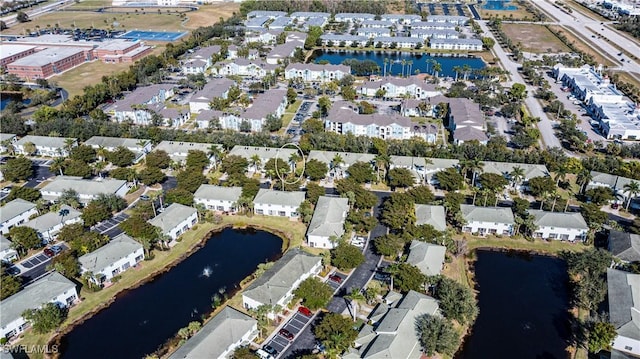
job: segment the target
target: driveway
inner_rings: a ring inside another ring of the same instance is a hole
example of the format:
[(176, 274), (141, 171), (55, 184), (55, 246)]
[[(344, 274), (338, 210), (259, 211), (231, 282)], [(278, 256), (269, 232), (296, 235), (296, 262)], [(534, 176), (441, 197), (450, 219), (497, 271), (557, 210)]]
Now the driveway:
[[(46, 267), (50, 263), (51, 259), (42, 252), (40, 252), (32, 256), (19, 262), (15, 263), (15, 266), (21, 270), (20, 276), (24, 278), (24, 285), (25, 285), (38, 278), (45, 274), (47, 271)], [(61, 246), (66, 250), (69, 248), (65, 243), (56, 243)]]
[(35, 159), (32, 160), (34, 167), (34, 176), (24, 185), (25, 187), (34, 188), (45, 180), (54, 176), (54, 174), (50, 172), (49, 167), (53, 160)]
[(272, 347), (279, 353), (283, 353), (288, 346), (292, 343), (287, 339), (282, 336), (277, 332), (281, 329), (285, 329), (294, 335), (294, 339), (312, 319), (314, 317), (308, 317), (296, 311), (291, 318), (282, 326), (277, 329), (276, 333), (267, 341), (265, 341), (265, 345), (268, 345)]
[[(350, 288), (364, 288), (373, 275), (381, 259), (381, 257), (375, 253), (370, 245), (365, 249), (365, 262), (355, 269), (349, 278), (343, 282), (341, 288), (334, 296), (327, 307), (328, 310), (335, 313), (344, 313), (347, 308), (347, 302), (342, 296), (350, 292)], [(316, 339), (312, 331), (312, 327), (318, 322), (316, 318), (313, 323), (305, 328), (294, 340), (282, 355), (283, 358), (295, 358), (297, 353), (313, 350), (316, 343)], [(380, 192), (372, 191), (378, 198), (378, 203), (374, 210), (374, 214), (377, 218), (380, 214), (381, 206), (383, 199), (389, 196), (390, 192)], [(373, 239), (386, 234), (389, 230), (379, 222), (371, 232), (370, 238)]]
[(164, 192), (169, 191), (167, 190), (173, 189), (177, 187), (177, 181), (176, 177), (170, 176), (167, 177), (167, 178), (161, 185)]
[(118, 225), (129, 217), (126, 213), (120, 213), (110, 219), (101, 222), (93, 226), (92, 230), (101, 234), (105, 234), (112, 238), (123, 232), (118, 226)]

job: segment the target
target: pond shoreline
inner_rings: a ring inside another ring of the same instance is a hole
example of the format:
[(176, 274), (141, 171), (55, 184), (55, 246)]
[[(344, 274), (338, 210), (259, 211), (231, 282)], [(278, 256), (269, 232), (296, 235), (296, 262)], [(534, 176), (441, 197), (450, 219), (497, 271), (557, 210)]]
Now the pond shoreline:
[[(166, 273), (184, 261), (199, 250), (204, 247), (211, 238), (227, 229), (248, 230), (257, 230), (267, 232), (281, 238), (283, 242), (281, 253), (289, 249), (288, 247), (291, 240), (287, 234), (276, 229), (272, 228), (268, 228), (261, 225), (255, 225), (249, 224), (237, 225), (229, 223), (220, 224), (208, 231), (198, 240), (189, 247), (185, 252), (165, 266), (151, 273), (127, 288), (123, 288), (112, 296), (109, 300), (100, 304), (77, 319), (67, 325), (61, 330), (54, 333), (47, 342), (48, 347), (56, 346), (60, 348), (62, 339), (76, 328), (102, 311), (107, 309), (116, 302), (118, 298), (155, 280), (161, 275)], [(62, 354), (62, 352), (45, 354), (45, 358), (58, 359)], [(162, 343), (163, 348), (167, 343)], [(213, 309), (209, 315), (215, 311)], [(237, 292), (232, 294), (237, 295)]]

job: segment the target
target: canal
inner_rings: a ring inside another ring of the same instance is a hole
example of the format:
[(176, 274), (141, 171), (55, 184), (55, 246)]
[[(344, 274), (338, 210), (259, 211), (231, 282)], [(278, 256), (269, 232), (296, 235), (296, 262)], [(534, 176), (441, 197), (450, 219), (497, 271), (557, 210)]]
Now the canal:
[[(473, 57), (457, 57), (431, 56), (426, 53), (413, 53), (393, 51), (354, 51), (350, 50), (338, 51), (331, 51), (317, 50), (312, 57), (312, 61), (317, 63), (321, 61), (326, 61), (331, 64), (341, 64), (348, 59), (355, 59), (361, 61), (368, 60), (376, 62), (380, 68), (380, 74), (382, 74), (385, 59), (389, 60), (387, 67), (387, 73), (393, 75), (401, 75), (403, 70), (402, 60), (408, 61), (412, 61), (410, 73), (413, 75), (418, 73), (425, 74), (433, 74), (433, 61), (437, 61), (441, 65), (440, 77), (455, 77), (454, 67), (462, 67), (467, 64), (471, 69), (480, 69), (486, 67), (482, 59)], [(406, 65), (404, 68), (405, 74), (410, 71)]]
[(479, 291), (478, 298), (480, 311), (472, 332), (467, 338), (461, 351), (456, 357), (457, 359), (512, 358), (526, 359), (531, 358), (565, 358), (570, 334), (569, 320), (568, 277), (565, 262), (557, 258), (521, 253), (478, 250), (475, 265), (475, 280)]
[(123, 294), (109, 307), (77, 327), (62, 339), (62, 358), (67, 359), (133, 358), (139, 359), (153, 352), (191, 321), (199, 320), (211, 311), (212, 295), (221, 292), (232, 293), (241, 280), (254, 272), (259, 263), (277, 260), (281, 255), (282, 239), (272, 234), (261, 231), (225, 229), (221, 232), (213, 235), (203, 247), (172, 269), (140, 287)]

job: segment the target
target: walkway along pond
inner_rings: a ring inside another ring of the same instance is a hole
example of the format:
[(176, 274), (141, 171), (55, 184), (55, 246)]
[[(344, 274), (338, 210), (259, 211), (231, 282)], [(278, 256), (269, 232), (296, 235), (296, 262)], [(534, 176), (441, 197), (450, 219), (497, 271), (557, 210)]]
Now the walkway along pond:
[(403, 52), (390, 50), (382, 51), (324, 50), (316, 50), (312, 57), (311, 61), (317, 63), (320, 61), (327, 61), (331, 64), (341, 64), (348, 59), (355, 59), (360, 61), (369, 60), (376, 62), (380, 68), (380, 75), (382, 75), (384, 64), (384, 59), (389, 59), (387, 66), (387, 74), (400, 76), (403, 70), (402, 60), (408, 61), (412, 61), (411, 70), (405, 61), (404, 71), (406, 75), (410, 70), (410, 75), (415, 75), (417, 70), (422, 74), (432, 74), (433, 68), (433, 64), (428, 60), (435, 60), (441, 65), (440, 77), (455, 77), (454, 67), (467, 65), (472, 69), (480, 69), (485, 67), (485, 63), (481, 58), (473, 57), (469, 57), (465, 54), (451, 54), (454, 56), (431, 56), (427, 53), (417, 52)]
[(479, 315), (460, 352), (456, 355), (457, 359), (512, 358), (524, 359), (557, 358), (565, 358), (570, 335), (569, 312), (568, 274), (565, 262), (560, 259), (526, 252), (477, 250), (474, 266), (476, 289), (478, 289)]
[(180, 328), (185, 327), (190, 321), (201, 321), (201, 316), (207, 316), (211, 312), (212, 295), (219, 293), (228, 293), (230, 297), (241, 280), (253, 273), (259, 264), (278, 259), (282, 254), (282, 239), (268, 232), (249, 230), (225, 229), (218, 233), (212, 234), (206, 244), (172, 269), (138, 288), (121, 294), (113, 304), (78, 326), (61, 339), (62, 358), (67, 359), (133, 358), (138, 359), (155, 351), (169, 339), (175, 336)]

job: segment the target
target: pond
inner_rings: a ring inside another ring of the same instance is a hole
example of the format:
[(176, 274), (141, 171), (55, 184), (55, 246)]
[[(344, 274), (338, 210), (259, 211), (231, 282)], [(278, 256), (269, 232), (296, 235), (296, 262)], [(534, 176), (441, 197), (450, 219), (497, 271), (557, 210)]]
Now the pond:
[(282, 239), (272, 234), (260, 231), (226, 229), (221, 232), (213, 235), (203, 247), (172, 269), (138, 288), (124, 293), (110, 306), (74, 329), (62, 339), (62, 358), (66, 359), (133, 358), (138, 359), (153, 352), (191, 321), (199, 320), (211, 311), (212, 295), (221, 292), (232, 293), (242, 279), (254, 272), (259, 263), (275, 260), (281, 256)]
[(511, 0), (488, 0), (482, 7), (482, 9), (488, 10), (501, 11), (513, 11), (518, 9), (518, 7), (514, 5), (510, 5)]
[(467, 337), (461, 352), (456, 355), (456, 359), (505, 358), (531, 359), (536, 358), (565, 358), (570, 334), (569, 319), (568, 277), (565, 262), (555, 258), (524, 253), (504, 252), (478, 250), (475, 265), (475, 278), (479, 292), (478, 297), (480, 313), (474, 325), (472, 333)]
[[(432, 56), (426, 53), (413, 53), (394, 51), (353, 51), (349, 50), (339, 51), (330, 51), (318, 50), (314, 53), (313, 62), (327, 61), (331, 64), (341, 64), (348, 59), (355, 59), (360, 61), (369, 60), (376, 62), (381, 70), (385, 66), (384, 59), (389, 59), (387, 67), (387, 73), (393, 75), (401, 75), (403, 70), (402, 60), (412, 61), (410, 74), (423, 73), (432, 74), (433, 68), (433, 64), (430, 60), (436, 61), (442, 66), (438, 76), (445, 77), (455, 77), (454, 67), (467, 65), (473, 69), (480, 69), (486, 67), (482, 59), (473, 57), (456, 57)], [(404, 69), (405, 74), (410, 71), (406, 65)]]

